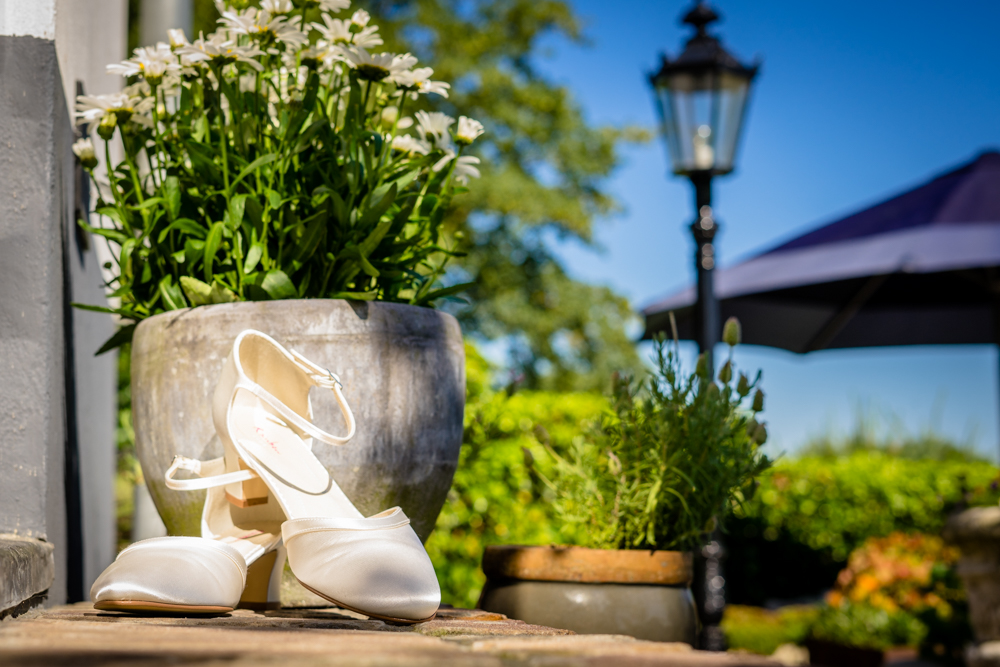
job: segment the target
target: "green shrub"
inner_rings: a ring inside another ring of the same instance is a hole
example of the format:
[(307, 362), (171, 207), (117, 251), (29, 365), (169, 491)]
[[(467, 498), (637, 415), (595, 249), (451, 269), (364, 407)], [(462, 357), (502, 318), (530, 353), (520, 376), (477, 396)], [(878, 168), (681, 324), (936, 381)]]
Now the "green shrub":
[(727, 643), (731, 649), (741, 649), (763, 655), (771, 655), (782, 644), (801, 644), (807, 638), (810, 629), (819, 611), (817, 607), (808, 605), (789, 606), (773, 611), (758, 607), (735, 605), (727, 605), (721, 625), (726, 637)]
[(561, 535), (552, 513), (551, 495), (532, 473), (526, 458), (538, 457), (538, 463), (544, 470), (550, 463), (538, 438), (549, 441), (557, 448), (567, 448), (607, 407), (607, 400), (599, 394), (574, 393), (522, 392), (510, 394), (488, 390), (488, 366), (472, 346), (467, 346), (467, 398), (464, 439), (458, 469), (446, 503), (426, 545), (441, 583), (443, 602), (458, 606), (474, 608), (484, 581), (480, 565), (485, 545), (510, 543), (541, 544), (574, 542), (573, 534)]
[(546, 448), (555, 462), (555, 477), (538, 472), (556, 494), (555, 508), (562, 523), (575, 529), (587, 547), (610, 549), (668, 549), (688, 551), (697, 549), (734, 502), (772, 464), (760, 449), (766, 438), (766, 428), (757, 421), (764, 402), (763, 392), (757, 387), (761, 373), (752, 382), (746, 374), (733, 372), (732, 354), (739, 337), (739, 323), (732, 317), (725, 329), (731, 334), (730, 355), (715, 381), (702, 355), (694, 372), (686, 373), (681, 368), (677, 343), (659, 339), (655, 344), (656, 370), (640, 380), (616, 375), (613, 382), (612, 409), (604, 414), (599, 429), (594, 429), (564, 452), (551, 445)]
[(841, 458), (813, 457), (781, 462), (761, 480), (760, 486), (753, 498), (736, 515), (761, 519), (764, 527), (763, 538), (774, 541), (783, 533), (814, 550), (827, 551), (837, 561), (846, 561), (848, 554), (869, 537), (887, 535), (895, 531), (938, 533), (950, 509), (960, 502), (997, 502), (997, 491), (990, 486), (997, 476), (997, 468), (988, 462), (947, 460), (943, 461), (902, 459), (877, 450), (856, 452)]

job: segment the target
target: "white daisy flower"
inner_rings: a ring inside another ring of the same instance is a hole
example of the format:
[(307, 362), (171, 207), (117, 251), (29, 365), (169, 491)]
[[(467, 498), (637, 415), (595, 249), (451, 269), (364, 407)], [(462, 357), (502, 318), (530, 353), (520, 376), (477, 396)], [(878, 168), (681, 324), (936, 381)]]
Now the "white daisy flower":
[(352, 16), (351, 23), (359, 28), (365, 28), (370, 20), (370, 14), (366, 11), (362, 9), (358, 9)]
[(308, 42), (308, 36), (283, 16), (272, 16), (267, 10), (249, 9), (241, 13), (227, 10), (218, 21), (228, 26), (233, 33), (240, 35), (246, 35), (262, 45), (269, 45), (279, 41), (295, 48)]
[(344, 9), (347, 9), (350, 5), (350, 0), (320, 0), (320, 8), (326, 11), (336, 13)]
[(124, 92), (110, 94), (90, 96), (78, 96), (75, 115), (77, 119), (77, 124), (88, 124), (88, 131), (93, 132), (95, 126), (100, 126), (97, 133), (107, 141), (112, 136), (116, 125), (124, 123), (132, 118), (136, 114), (143, 114), (151, 110), (154, 103), (153, 98), (132, 96)]
[(118, 74), (125, 77), (140, 75), (152, 84), (158, 84), (168, 71), (176, 71), (181, 68), (169, 45), (161, 42), (154, 47), (142, 47), (135, 49), (133, 57), (120, 63), (108, 65), (106, 69), (109, 74)]
[(417, 130), (423, 140), (433, 143), (436, 149), (447, 151), (451, 150), (451, 139), (449, 133), (449, 127), (454, 123), (455, 119), (441, 112), (428, 112), (420, 110), (414, 114), (417, 122)]
[(333, 19), (326, 15), (322, 15), (323, 24), (314, 23), (310, 26), (320, 32), (324, 39), (331, 44), (347, 45), (352, 44), (367, 49), (384, 44), (382, 40), (378, 35), (378, 27), (373, 25), (364, 28), (357, 32), (351, 32), (352, 22), (339, 19)]
[(427, 155), (430, 151), (430, 146), (427, 142), (420, 140), (408, 135), (402, 135), (392, 138), (391, 147), (395, 150), (411, 155), (417, 154), (422, 155)]
[(96, 167), (98, 163), (93, 143), (90, 138), (81, 138), (72, 145), (72, 150), (79, 160), (84, 168), (89, 169)]
[(227, 39), (225, 33), (217, 32), (208, 39), (200, 38), (193, 43), (179, 49), (177, 54), (188, 57), (188, 62), (193, 63), (208, 61), (218, 65), (224, 65), (236, 62), (246, 63), (258, 71), (263, 71), (263, 65), (253, 58), (265, 54), (253, 46), (238, 46), (235, 41)]
[(183, 29), (168, 29), (168, 38), (171, 48), (178, 48), (189, 44)]
[(261, 5), (261, 9), (275, 16), (279, 16), (291, 13), (295, 9), (292, 0), (262, 0)]
[(460, 116), (455, 136), (456, 143), (463, 145), (470, 145), (480, 136), (484, 133), (484, 126), (478, 121), (464, 116)]
[(395, 74), (391, 79), (396, 85), (409, 91), (411, 99), (417, 99), (419, 93), (435, 93), (447, 98), (450, 85), (444, 82), (433, 81), (429, 78), (433, 73), (433, 68), (423, 67)]
[(479, 178), (481, 175), (478, 169), (472, 165), (480, 164), (480, 158), (473, 156), (461, 156), (456, 158), (456, 154), (452, 151), (448, 151), (446, 155), (437, 162), (432, 168), (433, 171), (439, 172), (453, 160), (456, 160), (453, 175), (456, 181), (463, 185), (467, 184), (469, 177)]
[(395, 55), (389, 53), (371, 54), (365, 48), (358, 46), (343, 49), (343, 54), (347, 63), (352, 67), (357, 70), (359, 77), (365, 80), (378, 82), (408, 69), (416, 63), (416, 59), (409, 54)]

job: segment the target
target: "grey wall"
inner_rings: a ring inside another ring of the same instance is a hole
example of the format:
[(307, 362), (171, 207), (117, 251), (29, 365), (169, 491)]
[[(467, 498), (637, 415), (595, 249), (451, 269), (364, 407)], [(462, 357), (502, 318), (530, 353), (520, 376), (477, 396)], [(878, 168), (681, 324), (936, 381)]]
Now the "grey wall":
[(115, 556), (114, 452), (116, 360), (112, 353), (95, 359), (94, 353), (115, 329), (109, 316), (71, 309), (70, 301), (106, 305), (97, 250), (106, 250), (76, 227), (78, 196), (90, 193), (80, 180), (71, 149), (75, 134), (70, 109), (78, 79), (90, 94), (120, 90), (122, 78), (104, 75), (104, 65), (125, 57), (126, 0), (0, 0), (0, 532), (44, 540), (55, 545), (55, 580), (50, 589), (49, 603), (86, 598), (91, 583)]
[(63, 239), (64, 215), (61, 200), (67, 187), (58, 153), (64, 146), (69, 126), (53, 41), (27, 36), (0, 36), (0, 257), (0, 476), (0, 532), (45, 539), (55, 545), (56, 578), (49, 595), (56, 601), (66, 597), (67, 556), (63, 460), (66, 441), (64, 405), (65, 366), (64, 361)]

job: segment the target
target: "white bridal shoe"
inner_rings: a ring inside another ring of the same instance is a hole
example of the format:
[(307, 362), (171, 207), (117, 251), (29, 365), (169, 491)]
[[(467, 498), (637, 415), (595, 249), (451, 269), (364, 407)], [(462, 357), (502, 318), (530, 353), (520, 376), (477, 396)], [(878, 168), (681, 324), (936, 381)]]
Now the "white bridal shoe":
[[(250, 329), (239, 334), (227, 359), (212, 402), (216, 429), (225, 449), (225, 473), (200, 479), (172, 480), (172, 473), (181, 468), (206, 473), (195, 460), (178, 458), (167, 475), (172, 485), (225, 486), (225, 496), (232, 505), (247, 509), (269, 506), (289, 519), (280, 526), (291, 571), (306, 588), (337, 605), (375, 618), (402, 623), (415, 623), (433, 619), (440, 602), (440, 589), (430, 559), (401, 509), (397, 507), (366, 518), (354, 506), (311, 451), (313, 439), (332, 445), (344, 445), (355, 433), (355, 422), (338, 377), (295, 353), (290, 353), (266, 334)], [(312, 386), (333, 390), (349, 430), (345, 437), (334, 436), (313, 425), (309, 391)]]
[[(285, 517), (277, 507), (262, 505), (252, 508), (233, 507), (227, 500), (221, 489), (209, 488), (202, 518), (202, 537), (163, 537), (144, 540), (128, 546), (92, 585), (91, 598), (96, 609), (133, 612), (170, 612), (190, 614), (219, 614), (229, 612), (238, 607), (259, 610), (277, 608), (280, 604), (280, 583), (285, 561), (285, 550), (281, 545), (280, 526)], [(194, 466), (187, 460), (175, 461), (168, 473), (168, 477), (183, 463), (193, 472), (215, 474), (224, 472), (224, 462), (222, 458)], [(185, 489), (207, 488), (202, 480), (168, 480), (168, 487)]]

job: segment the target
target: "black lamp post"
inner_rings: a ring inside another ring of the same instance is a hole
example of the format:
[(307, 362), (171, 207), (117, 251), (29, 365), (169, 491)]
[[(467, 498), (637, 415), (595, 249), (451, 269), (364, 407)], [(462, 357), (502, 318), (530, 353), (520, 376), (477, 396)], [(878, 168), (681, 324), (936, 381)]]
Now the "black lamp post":
[(673, 62), (664, 54), (661, 69), (650, 76), (663, 134), (675, 174), (689, 177), (695, 188), (696, 218), (691, 227), (697, 244), (696, 261), (698, 292), (695, 316), (696, 339), (700, 350), (710, 358), (714, 344), (718, 342), (721, 331), (718, 304), (715, 298), (712, 279), (716, 256), (713, 240), (718, 230), (711, 208), (711, 179), (732, 172), (752, 82), (758, 70), (758, 65), (746, 66), (725, 50), (719, 40), (707, 32), (707, 26), (721, 17), (705, 3), (700, 2), (681, 19), (696, 28), (696, 33), (689, 39), (683, 52)]
[[(697, 29), (682, 52), (673, 62), (664, 54), (660, 70), (650, 76), (663, 134), (675, 174), (689, 177), (695, 188), (696, 218), (691, 227), (696, 243), (697, 300), (695, 306), (695, 333), (700, 352), (706, 355), (709, 368), (713, 368), (712, 351), (721, 334), (719, 307), (713, 288), (713, 275), (717, 255), (713, 241), (718, 230), (711, 206), (711, 183), (713, 176), (729, 174), (733, 169), (751, 85), (760, 65), (745, 66), (724, 49), (719, 39), (707, 33), (707, 26), (720, 18), (705, 2), (698, 2), (681, 20)], [(725, 640), (719, 625), (725, 605), (725, 583), (722, 567), (724, 551), (720, 536), (716, 531), (702, 550), (698, 563), (695, 589), (702, 624), (701, 647), (710, 650), (725, 650)]]

